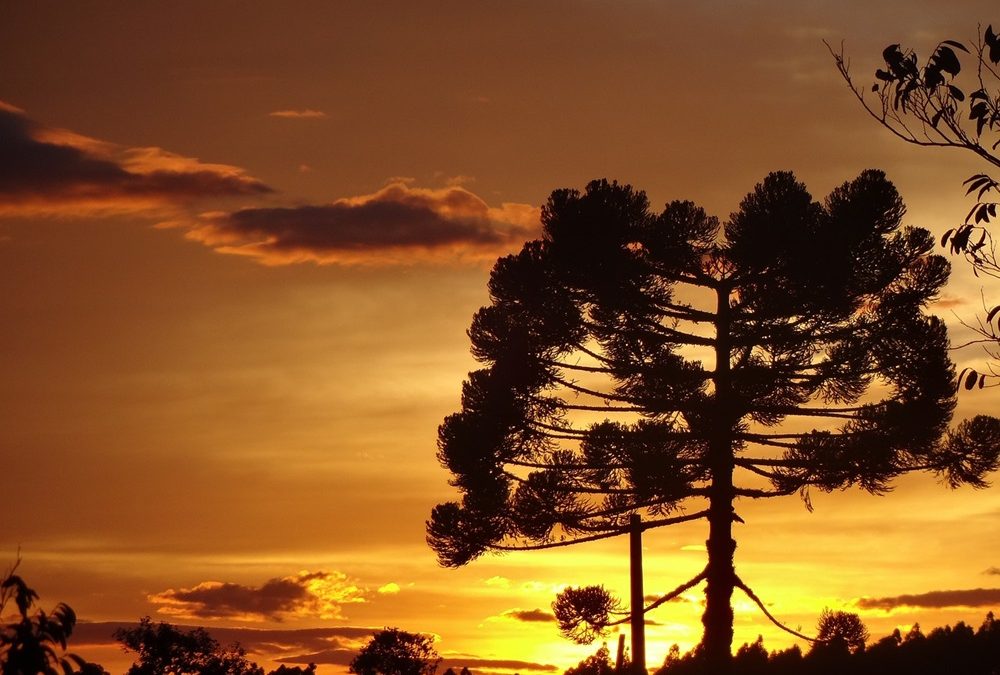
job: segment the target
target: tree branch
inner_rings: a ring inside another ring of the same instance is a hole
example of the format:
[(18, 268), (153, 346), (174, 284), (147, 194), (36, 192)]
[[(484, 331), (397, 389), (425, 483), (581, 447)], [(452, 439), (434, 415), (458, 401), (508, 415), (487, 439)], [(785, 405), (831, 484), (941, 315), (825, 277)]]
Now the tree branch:
[(817, 641), (816, 639), (803, 634), (785, 625), (776, 619), (767, 609), (764, 604), (748, 585), (743, 582), (737, 575), (734, 580), (735, 586), (743, 591), (760, 609), (767, 618), (779, 628), (795, 636), (812, 643)]
[[(688, 590), (707, 578), (708, 571), (707, 566), (704, 570), (693, 578), (661, 597), (642, 609), (643, 614), (647, 613), (652, 610), (678, 597), (684, 592)], [(620, 625), (626, 623), (632, 619), (630, 615), (624, 618), (608, 623), (607, 626)]]

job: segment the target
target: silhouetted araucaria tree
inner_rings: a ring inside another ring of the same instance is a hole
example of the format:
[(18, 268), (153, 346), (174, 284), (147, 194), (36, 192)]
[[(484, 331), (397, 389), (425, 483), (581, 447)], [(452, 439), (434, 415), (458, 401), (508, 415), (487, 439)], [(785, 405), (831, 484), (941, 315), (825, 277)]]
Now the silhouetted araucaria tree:
[(748, 195), (724, 226), (690, 202), (672, 202), (656, 215), (643, 192), (605, 180), (590, 182), (585, 191), (555, 190), (542, 210), (543, 238), (496, 262), (489, 284), (492, 304), (477, 311), (469, 331), (474, 356), (487, 367), (472, 372), (463, 387), (461, 411), (447, 417), (439, 429), (439, 456), (463, 498), (433, 508), (427, 538), (443, 566), (462, 566), (485, 552), (553, 548), (626, 534), (632, 513), (643, 515), (643, 530), (699, 519), (708, 520), (707, 567), (682, 588), (707, 581), (702, 651), (717, 672), (727, 669), (733, 635), (731, 597), (737, 587), (761, 604), (735, 572), (733, 527), (738, 499), (775, 497), (855, 486), (879, 495), (902, 473), (926, 469), (953, 485), (984, 486), (984, 474), (997, 468), (1000, 420), (979, 416), (948, 432), (955, 391), (944, 323), (924, 310), (948, 277), (949, 267), (926, 230), (900, 226), (905, 208), (895, 188), (880, 171), (870, 170), (838, 188), (820, 205), (790, 173), (772, 173)]

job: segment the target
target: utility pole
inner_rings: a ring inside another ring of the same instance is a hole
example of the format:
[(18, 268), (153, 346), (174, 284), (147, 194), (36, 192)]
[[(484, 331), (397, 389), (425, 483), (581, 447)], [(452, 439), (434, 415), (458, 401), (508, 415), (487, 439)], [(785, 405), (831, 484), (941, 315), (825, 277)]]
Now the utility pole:
[(634, 672), (638, 675), (646, 675), (645, 654), (643, 574), (642, 569), (642, 528), (640, 515), (634, 512), (630, 518), (630, 568), (631, 588), (630, 599), (632, 664)]

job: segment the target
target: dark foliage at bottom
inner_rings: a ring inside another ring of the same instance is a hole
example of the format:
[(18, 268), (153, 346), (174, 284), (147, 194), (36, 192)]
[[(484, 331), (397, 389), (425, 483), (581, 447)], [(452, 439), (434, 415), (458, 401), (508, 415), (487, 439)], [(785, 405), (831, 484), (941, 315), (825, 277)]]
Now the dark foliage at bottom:
[[(769, 653), (764, 647), (762, 638), (740, 647), (733, 659), (732, 674), (737, 675), (881, 675), (892, 673), (911, 675), (995, 675), (1000, 672), (1000, 624), (991, 611), (978, 630), (962, 622), (934, 629), (924, 635), (917, 624), (904, 636), (899, 630), (865, 647), (853, 649), (844, 641), (817, 643), (805, 654), (797, 646)], [(710, 675), (699, 649), (681, 656), (675, 644), (656, 675)]]

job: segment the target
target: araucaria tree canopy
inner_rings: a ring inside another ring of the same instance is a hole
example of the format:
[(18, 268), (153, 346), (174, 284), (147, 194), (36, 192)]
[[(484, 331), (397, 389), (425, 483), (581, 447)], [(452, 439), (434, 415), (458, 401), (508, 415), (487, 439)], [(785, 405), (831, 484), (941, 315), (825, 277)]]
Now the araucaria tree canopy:
[(750, 592), (735, 573), (732, 527), (739, 498), (765, 498), (857, 486), (871, 493), (884, 493), (896, 476), (919, 469), (936, 473), (951, 485), (984, 485), (984, 475), (997, 468), (1000, 421), (979, 416), (948, 432), (955, 391), (944, 323), (924, 310), (948, 278), (949, 262), (931, 252), (935, 244), (927, 230), (900, 226), (905, 206), (894, 187), (880, 171), (868, 170), (817, 203), (791, 173), (772, 173), (752, 191), (724, 225), (690, 202), (675, 201), (653, 214), (645, 194), (626, 185), (594, 180), (584, 191), (555, 190), (542, 210), (543, 238), (526, 244), (520, 253), (497, 260), (488, 286), (493, 304), (477, 311), (469, 331), (473, 354), (486, 367), (471, 373), (462, 390), (462, 410), (446, 418), (439, 430), (439, 456), (463, 498), (436, 507), (428, 524), (428, 540), (444, 566), (462, 566), (487, 551), (550, 548), (627, 533), (631, 514), (641, 514), (643, 530), (696, 519), (708, 520), (708, 567), (684, 587), (706, 580), (703, 653), (724, 668), (733, 642), (731, 596), (735, 587)]

